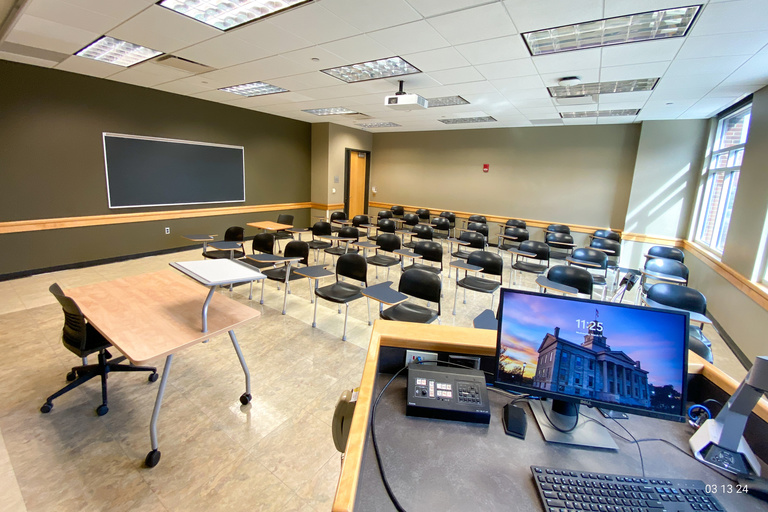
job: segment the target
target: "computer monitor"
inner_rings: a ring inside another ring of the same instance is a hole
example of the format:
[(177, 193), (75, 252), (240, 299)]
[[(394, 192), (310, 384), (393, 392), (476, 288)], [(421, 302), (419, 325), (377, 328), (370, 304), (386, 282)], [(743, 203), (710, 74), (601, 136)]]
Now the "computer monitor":
[(683, 422), (687, 379), (688, 313), (507, 289), (501, 291), (497, 340), (497, 367), (494, 385), (502, 389), (554, 400), (529, 402), (547, 441), (612, 449), (617, 447), (606, 430), (590, 420), (578, 422), (578, 404)]

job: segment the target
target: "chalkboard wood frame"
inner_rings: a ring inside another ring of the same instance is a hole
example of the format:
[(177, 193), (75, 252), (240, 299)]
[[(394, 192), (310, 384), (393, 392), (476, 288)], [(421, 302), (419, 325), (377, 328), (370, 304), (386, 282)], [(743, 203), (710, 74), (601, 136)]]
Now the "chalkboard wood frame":
[(110, 209), (123, 208), (152, 207), (220, 203), (245, 202), (245, 170), (244, 147), (231, 145), (111, 133), (103, 132), (103, 143), (108, 204)]

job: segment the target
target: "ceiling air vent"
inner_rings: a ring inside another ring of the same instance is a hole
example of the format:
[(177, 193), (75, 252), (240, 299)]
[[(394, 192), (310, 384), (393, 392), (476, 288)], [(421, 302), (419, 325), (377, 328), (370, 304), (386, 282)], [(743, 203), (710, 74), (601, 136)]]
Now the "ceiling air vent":
[(154, 60), (156, 63), (178, 69), (191, 73), (196, 74), (211, 71), (215, 69), (211, 67), (186, 59), (171, 55), (163, 55)]

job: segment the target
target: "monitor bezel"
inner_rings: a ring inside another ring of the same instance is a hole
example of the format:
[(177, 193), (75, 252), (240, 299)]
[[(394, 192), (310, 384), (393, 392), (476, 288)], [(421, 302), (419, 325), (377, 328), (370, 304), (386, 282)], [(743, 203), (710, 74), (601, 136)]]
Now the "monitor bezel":
[[(561, 296), (530, 291), (507, 288), (502, 288), (500, 294), (499, 308), (497, 312), (498, 324), (496, 338), (495, 368), (493, 386), (503, 390), (519, 393), (529, 394), (530, 396), (555, 399), (586, 406), (613, 410), (626, 413), (678, 422), (684, 422), (688, 387), (688, 346), (690, 314), (682, 310), (672, 310), (575, 297)], [(681, 393), (681, 405), (680, 414), (662, 412), (598, 400), (579, 398), (573, 395), (499, 381), (499, 363), (503, 317), (503, 309), (507, 292), (528, 295), (545, 297), (558, 300), (574, 301), (598, 305), (651, 311), (684, 317), (684, 331), (685, 341), (683, 353), (683, 364), (684, 372), (682, 376)]]

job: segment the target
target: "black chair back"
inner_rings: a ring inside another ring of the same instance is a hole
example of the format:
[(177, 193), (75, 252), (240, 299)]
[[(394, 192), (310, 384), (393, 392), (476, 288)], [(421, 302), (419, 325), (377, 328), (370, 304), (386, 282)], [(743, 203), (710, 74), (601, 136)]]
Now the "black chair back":
[(402, 217), (403, 216), (405, 212), (403, 207), (398, 205), (396, 205), (391, 207), (391, 210), (394, 216)]
[(419, 224), (413, 227), (412, 232), (414, 236), (420, 239), (427, 240), (432, 240), (434, 233), (432, 227), (427, 225)]
[(621, 243), (613, 240), (601, 238), (593, 238), (590, 244), (590, 247), (598, 249), (602, 249), (612, 251), (611, 253), (608, 253), (609, 260), (616, 259), (620, 256), (621, 250)]
[(485, 216), (481, 215), (470, 215), (468, 219), (469, 224), (473, 222), (477, 223), (481, 223), (486, 224), (487, 220)]
[(417, 254), (421, 255), (423, 260), (435, 262), (439, 262), (442, 270), (443, 252), (443, 247), (439, 242), (429, 241), (417, 241), (414, 246), (413, 251)]
[(367, 261), (362, 255), (356, 254), (344, 254), (339, 257), (336, 266), (336, 278), (338, 282), (340, 277), (345, 277), (356, 281), (365, 283), (366, 288), (367, 286)]
[(528, 240), (521, 242), (518, 250), (525, 252), (536, 255), (529, 258), (549, 262), (550, 248), (546, 243), (538, 241)]
[(547, 227), (547, 232), (552, 232), (570, 234), (570, 229), (568, 226), (560, 224), (552, 224)]
[(378, 212), (377, 217), (378, 215), (378, 219), (386, 219), (393, 218), (394, 215), (392, 211), (388, 210), (383, 210)]
[(383, 233), (378, 236), (376, 240), (376, 245), (378, 245), (380, 250), (390, 252), (392, 252), (401, 248), (401, 241), (399, 237), (393, 233)]
[(244, 241), (244, 228), (237, 226), (232, 226), (226, 230), (224, 237), (224, 241)]
[(439, 316), (441, 313), (441, 279), (438, 274), (420, 269), (412, 269), (407, 271), (401, 276), (398, 289), (402, 293), (420, 299), (437, 303), (438, 311)]
[(467, 227), (467, 229), (480, 233), (487, 239), (489, 231), (487, 223), (477, 222), (470, 222)]
[(292, 226), (294, 222), (294, 215), (286, 214), (279, 214), (277, 219), (277, 223), (282, 224), (290, 225)]
[(330, 222), (324, 221), (318, 221), (313, 225), (312, 230), (313, 237), (328, 236), (332, 234), (332, 230)]
[(396, 229), (396, 223), (392, 219), (384, 218), (378, 221), (378, 228), (380, 232), (385, 233), (395, 233)]
[(443, 217), (448, 219), (451, 224), (451, 225), (455, 225), (456, 215), (455, 213), (447, 211), (443, 211), (445, 212), (441, 212), (440, 217)]
[(504, 236), (515, 237), (515, 241), (520, 242), (524, 241), (529, 240), (529, 232), (525, 228), (515, 227), (507, 227), (504, 232)]
[(357, 215), (353, 217), (352, 222), (354, 227), (358, 227), (362, 224), (369, 224), (369, 217), (366, 215)]
[(332, 212), (330, 216), (330, 222), (346, 220), (347, 218), (346, 213), (342, 211), (335, 211), (337, 212)]
[(275, 236), (271, 233), (261, 233), (254, 236), (252, 243), (252, 251), (254, 254), (258, 252), (268, 254), (273, 254), (274, 250)]
[(525, 221), (516, 219), (510, 219), (506, 221), (505, 226), (510, 227), (520, 228), (523, 229), (527, 229), (527, 225)]
[(431, 216), (431, 212), (427, 209), (421, 208), (416, 210), (416, 215), (422, 220), (429, 220)]
[(608, 257), (605, 252), (590, 248), (576, 248), (571, 255), (572, 259), (594, 264), (599, 265), (599, 269), (606, 269)]
[(656, 302), (664, 305), (698, 313), (704, 315), (706, 314), (707, 305), (705, 296), (700, 292), (692, 288), (666, 283), (657, 283), (650, 287), (647, 293), (647, 298)]
[(485, 237), (481, 233), (474, 231), (464, 231), (460, 236), (459, 240), (470, 243), (467, 248), (481, 249), (485, 249)]
[(550, 268), (546, 276), (548, 280), (561, 284), (575, 288), (582, 294), (586, 294), (591, 296), (593, 288), (593, 279), (591, 274), (585, 269), (580, 267), (560, 265), (557, 265)]
[(488, 251), (473, 251), (468, 257), (467, 264), (482, 267), (482, 273), (501, 276), (503, 271), (503, 260), (501, 256), (495, 253)]
[(675, 247), (661, 246), (653, 246), (648, 250), (647, 257), (650, 258), (661, 258), (672, 259), (684, 263), (684, 252), (680, 249)]
[(308, 263), (309, 248), (308, 243), (304, 241), (297, 241), (292, 241), (287, 244), (284, 250), (284, 256), (288, 258), (289, 257), (299, 257), (303, 258), (298, 262), (306, 266)]
[(49, 287), (49, 291), (53, 294), (61, 306), (65, 317), (64, 325), (62, 333), (62, 340), (65, 346), (69, 346), (81, 352), (86, 350), (87, 333), (88, 329), (83, 314), (73, 299), (65, 295), (63, 291), (56, 282)]
[(337, 235), (341, 238), (352, 238), (358, 240), (360, 235), (359, 231), (354, 227), (350, 226), (346, 226), (341, 228)]
[(682, 263), (676, 260), (661, 258), (648, 259), (644, 266), (645, 270), (657, 273), (683, 278), (687, 284), (689, 273), (689, 269)]
[(436, 217), (432, 219), (432, 227), (436, 230), (445, 231), (449, 231), (451, 227), (450, 220), (444, 217)]
[(403, 216), (403, 220), (405, 225), (411, 226), (415, 226), (420, 223), (419, 222), (419, 217), (417, 214), (413, 213), (405, 213)]
[(620, 242), (621, 240), (621, 234), (610, 230), (596, 230), (592, 236), (596, 238), (603, 238)]
[(547, 233), (546, 238), (546, 242), (553, 247), (569, 249), (573, 246), (569, 245), (558, 245), (561, 244), (573, 244), (573, 237), (569, 234), (559, 232), (553, 233)]

